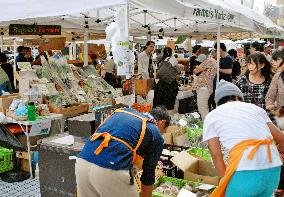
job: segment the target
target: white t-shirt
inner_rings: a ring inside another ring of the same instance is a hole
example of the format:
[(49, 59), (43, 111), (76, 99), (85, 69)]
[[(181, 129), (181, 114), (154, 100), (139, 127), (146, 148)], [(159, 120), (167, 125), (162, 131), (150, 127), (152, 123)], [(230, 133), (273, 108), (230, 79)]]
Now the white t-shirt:
[[(253, 104), (236, 101), (234, 102), (229, 102), (218, 107), (207, 115), (204, 122), (203, 142), (215, 137), (218, 137), (221, 143), (225, 148), (230, 150), (232, 148), (236, 145), (243, 141), (251, 139), (263, 139), (272, 138), (271, 132), (266, 124), (271, 121), (263, 109)], [(272, 163), (269, 163), (267, 151), (267, 145), (261, 145), (257, 152), (255, 154), (252, 160), (248, 159), (247, 156), (252, 148), (251, 146), (245, 151), (237, 169), (237, 171), (248, 170), (255, 170), (266, 169), (282, 165), (279, 155), (278, 151), (274, 143), (271, 148)]]
[(149, 66), (149, 62), (150, 56), (147, 55), (145, 51), (141, 52), (138, 56), (138, 74), (141, 74), (143, 79), (149, 79), (149, 72), (148, 70)]

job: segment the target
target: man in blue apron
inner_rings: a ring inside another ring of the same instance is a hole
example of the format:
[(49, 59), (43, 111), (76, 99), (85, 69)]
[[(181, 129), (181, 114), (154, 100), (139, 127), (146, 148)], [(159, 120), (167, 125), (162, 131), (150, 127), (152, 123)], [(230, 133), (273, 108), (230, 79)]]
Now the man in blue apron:
[(143, 172), (141, 178), (141, 197), (152, 197), (152, 191), (155, 180), (155, 169), (163, 148), (163, 139), (161, 135), (166, 129), (169, 124), (170, 120), (167, 110), (163, 107), (156, 107), (148, 114), (142, 114), (132, 109), (118, 109), (100, 125), (96, 132), (88, 139), (76, 163), (76, 171), (77, 189), (78, 197), (139, 197), (137, 189), (134, 184), (133, 166), (139, 162), (143, 157), (144, 159), (142, 168)]

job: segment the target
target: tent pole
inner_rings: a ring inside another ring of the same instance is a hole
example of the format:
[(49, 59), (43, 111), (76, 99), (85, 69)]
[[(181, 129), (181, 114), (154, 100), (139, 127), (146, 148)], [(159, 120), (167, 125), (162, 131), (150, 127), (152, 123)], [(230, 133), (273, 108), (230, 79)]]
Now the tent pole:
[[(14, 44), (13, 42), (14, 46), (14, 59), (13, 70), (15, 74), (16, 72), (16, 54), (17, 50), (16, 52), (17, 48), (16, 38), (14, 38)], [(17, 84), (15, 76), (16, 76), (14, 73), (14, 85), (16, 89), (16, 84)]]
[[(129, 41), (129, 30), (130, 26), (129, 19), (130, 18), (129, 11), (129, 0), (127, 0), (127, 2), (124, 7), (124, 11), (125, 23), (125, 38), (126, 36), (128, 43)], [(131, 78), (131, 74), (130, 74), (131, 72), (132, 74), (131, 69), (134, 69), (129, 65), (128, 64), (129, 73), (127, 74), (126, 75), (126, 79), (130, 79)], [(134, 83), (133, 80), (132, 82)]]
[(276, 39), (274, 34), (273, 39), (273, 49), (276, 49)]
[(73, 44), (73, 48), (72, 46), (73, 52), (72, 59), (75, 60), (76, 60), (76, 55), (77, 57), (76, 52), (76, 44), (74, 40)]
[(1, 40), (0, 38), (1, 44), (1, 52), (3, 53), (4, 48), (3, 47), (3, 36), (1, 31)]
[(69, 60), (73, 60), (73, 53), (72, 44), (73, 46), (72, 42), (69, 44)]
[(219, 78), (220, 72), (219, 74), (220, 67), (219, 62), (220, 64), (220, 27), (221, 27), (220, 23), (218, 23), (217, 38), (217, 74), (216, 87), (218, 86), (219, 82)]
[(84, 66), (87, 66), (88, 64), (88, 28), (84, 28)]
[(188, 42), (189, 54), (190, 58), (192, 55), (192, 37), (190, 36), (188, 38)]

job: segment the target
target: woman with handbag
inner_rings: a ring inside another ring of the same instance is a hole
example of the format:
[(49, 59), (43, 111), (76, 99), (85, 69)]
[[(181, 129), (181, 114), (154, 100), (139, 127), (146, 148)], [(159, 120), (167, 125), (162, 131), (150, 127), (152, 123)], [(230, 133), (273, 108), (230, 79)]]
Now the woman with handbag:
[(153, 103), (154, 107), (162, 105), (166, 107), (169, 110), (173, 110), (174, 108), (176, 97), (178, 93), (178, 84), (177, 80), (178, 74), (177, 69), (176, 67), (178, 63), (176, 59), (172, 56), (172, 49), (168, 47), (165, 47), (163, 51), (163, 55), (162, 59), (158, 64), (157, 79), (160, 79), (159, 80), (155, 87), (154, 94), (154, 99)]

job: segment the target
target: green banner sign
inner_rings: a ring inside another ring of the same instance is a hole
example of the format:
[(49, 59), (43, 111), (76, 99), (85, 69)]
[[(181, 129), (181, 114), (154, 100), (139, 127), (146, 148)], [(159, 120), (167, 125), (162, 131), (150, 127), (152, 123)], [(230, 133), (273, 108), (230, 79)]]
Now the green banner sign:
[(61, 26), (59, 25), (32, 25), (16, 24), (13, 24), (9, 25), (9, 35), (61, 35)]

